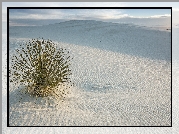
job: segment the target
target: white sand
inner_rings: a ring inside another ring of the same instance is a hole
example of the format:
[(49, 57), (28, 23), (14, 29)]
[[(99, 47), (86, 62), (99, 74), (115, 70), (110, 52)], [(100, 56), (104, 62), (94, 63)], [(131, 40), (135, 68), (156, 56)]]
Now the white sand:
[[(69, 22), (47, 26), (48, 31), (41, 31), (44, 27), (37, 27), (36, 31), (39, 31), (41, 37), (48, 37), (53, 40), (59, 42), (59, 45), (68, 49), (74, 58), (72, 65), (72, 76), (71, 78), (75, 85), (71, 90), (71, 95), (66, 98), (63, 102), (59, 101), (57, 106), (57, 102), (50, 101), (50, 105), (47, 104), (45, 99), (36, 99), (19, 93), (17, 88), (10, 86), (10, 125), (15, 126), (39, 126), (37, 125), (46, 126), (115, 126), (167, 126), (171, 125), (171, 87), (170, 36), (169, 32), (151, 30), (125, 25), (96, 22), (84, 21), (72, 21)], [(36, 35), (31, 31), (27, 31), (22, 35), (23, 28), (15, 28), (10, 32), (12, 33), (11, 44), (12, 49), (12, 42), (16, 43), (21, 41), (28, 35), (29, 39)], [(57, 32), (52, 32), (55, 28), (58, 29), (58, 25), (60, 30)], [(124, 44), (122, 44), (121, 39), (125, 40)], [(120, 29), (124, 32), (119, 33)], [(129, 38), (128, 35), (134, 35)], [(72, 28), (75, 24), (77, 26)], [(84, 33), (85, 31), (89, 33)]]

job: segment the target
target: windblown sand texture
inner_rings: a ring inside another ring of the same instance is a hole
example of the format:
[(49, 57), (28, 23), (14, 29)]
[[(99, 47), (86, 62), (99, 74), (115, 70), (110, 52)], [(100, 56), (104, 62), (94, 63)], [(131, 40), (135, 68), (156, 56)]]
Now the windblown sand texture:
[(137, 26), (126, 24), (120, 24), (107, 22), (93, 21), (69, 21), (51, 25), (27, 27), (10, 27), (10, 54), (12, 54), (18, 43), (34, 38), (42, 37), (46, 39), (50, 39), (59, 44), (57, 47), (62, 47), (68, 49), (73, 58), (72, 63), (72, 74), (71, 79), (75, 85), (69, 89), (71, 94), (69, 94), (65, 100), (57, 100), (42, 98), (33, 98), (25, 94), (19, 92), (24, 86), (16, 87), (10, 85), (9, 90), (9, 111), (10, 109), (9, 118), (10, 126), (95, 126), (171, 126), (171, 35), (170, 31), (163, 31), (151, 29), (144, 27)]

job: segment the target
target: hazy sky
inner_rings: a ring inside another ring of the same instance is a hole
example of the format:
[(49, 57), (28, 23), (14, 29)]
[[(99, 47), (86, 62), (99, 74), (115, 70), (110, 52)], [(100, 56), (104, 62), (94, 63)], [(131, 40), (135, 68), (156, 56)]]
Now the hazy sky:
[(170, 17), (171, 13), (171, 10), (169, 9), (10, 9), (10, 14), (9, 14), (11, 19), (88, 19), (89, 16), (89, 18), (100, 19), (118, 19), (126, 17), (135, 18), (155, 18), (166, 17)]
[[(81, 20), (85, 19), (92, 20), (99, 20), (117, 22), (139, 23), (146, 24), (150, 22), (156, 25), (170, 25), (171, 16), (171, 12), (170, 9), (11, 9), (10, 12), (10, 25), (40, 25), (53, 23), (57, 23), (64, 20), (69, 20), (76, 19)], [(109, 7), (113, 6), (118, 7), (143, 7), (147, 6), (151, 7), (155, 6), (156, 7), (173, 7), (173, 16), (175, 16), (179, 15), (179, 5), (178, 3), (170, 2), (161, 2), (157, 3), (151, 2), (134, 2), (136, 3), (130, 2), (99, 2), (95, 3), (89, 2), (82, 3), (82, 2), (48, 2), (38, 3), (30, 2), (32, 3), (26, 2), (4, 2), (2, 3), (3, 7), (2, 9), (3, 15), (3, 21), (6, 21), (6, 14), (5, 16), (7, 6), (16, 7), (27, 7), (31, 6), (31, 7), (35, 6), (40, 7), (72, 7), (79, 6), (86, 7), (84, 6), (93, 7), (101, 7), (101, 6), (105, 7), (105, 6)], [(173, 17), (173, 23), (178, 24), (179, 24), (179, 19), (174, 19), (177, 17)]]
[(169, 9), (10, 9), (9, 11), (10, 25), (39, 25), (55, 23), (68, 20), (97, 20), (115, 22), (119, 23), (121, 22), (130, 23), (134, 23), (134, 22), (138, 24), (139, 22), (148, 25), (147, 22), (150, 21), (150, 25), (161, 25), (170, 26), (171, 22), (171, 10)]

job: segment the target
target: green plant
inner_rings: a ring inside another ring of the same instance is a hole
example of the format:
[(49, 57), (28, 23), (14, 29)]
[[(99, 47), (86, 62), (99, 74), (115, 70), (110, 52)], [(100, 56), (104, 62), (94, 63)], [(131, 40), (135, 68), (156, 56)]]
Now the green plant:
[(26, 43), (27, 44), (20, 45), (20, 48), (15, 50), (17, 53), (13, 56), (11, 61), (12, 64), (10, 70), (10, 82), (17, 83), (19, 82), (27, 86), (27, 92), (31, 94), (32, 95), (40, 97), (52, 96), (54, 95), (60, 97), (64, 97), (65, 93), (65, 89), (61, 90), (59, 89), (59, 85), (62, 85), (71, 83), (70, 78), (71, 73), (70, 66), (70, 60), (69, 51), (66, 51), (66, 49), (61, 48), (57, 50), (56, 47), (57, 44), (54, 43), (50, 40), (45, 40), (42, 38), (41, 40), (37, 39), (33, 39)]

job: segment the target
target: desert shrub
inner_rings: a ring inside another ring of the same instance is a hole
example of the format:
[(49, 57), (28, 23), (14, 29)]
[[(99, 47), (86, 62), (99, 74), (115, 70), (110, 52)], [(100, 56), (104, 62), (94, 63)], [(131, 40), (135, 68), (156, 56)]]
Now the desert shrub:
[(34, 39), (30, 40), (24, 44), (20, 44), (20, 48), (16, 49), (16, 53), (12, 56), (10, 71), (10, 82), (12, 82), (15, 84), (20, 83), (27, 86), (26, 91), (31, 95), (33, 95), (39, 97), (53, 96), (60, 97), (64, 97), (66, 93), (64, 87), (62, 91), (59, 87), (66, 84), (71, 85), (70, 77), (71, 73), (70, 66), (70, 61), (71, 59), (69, 55), (69, 51), (63, 48), (57, 49), (56, 44), (54, 43), (50, 40), (46, 40), (42, 39)]

